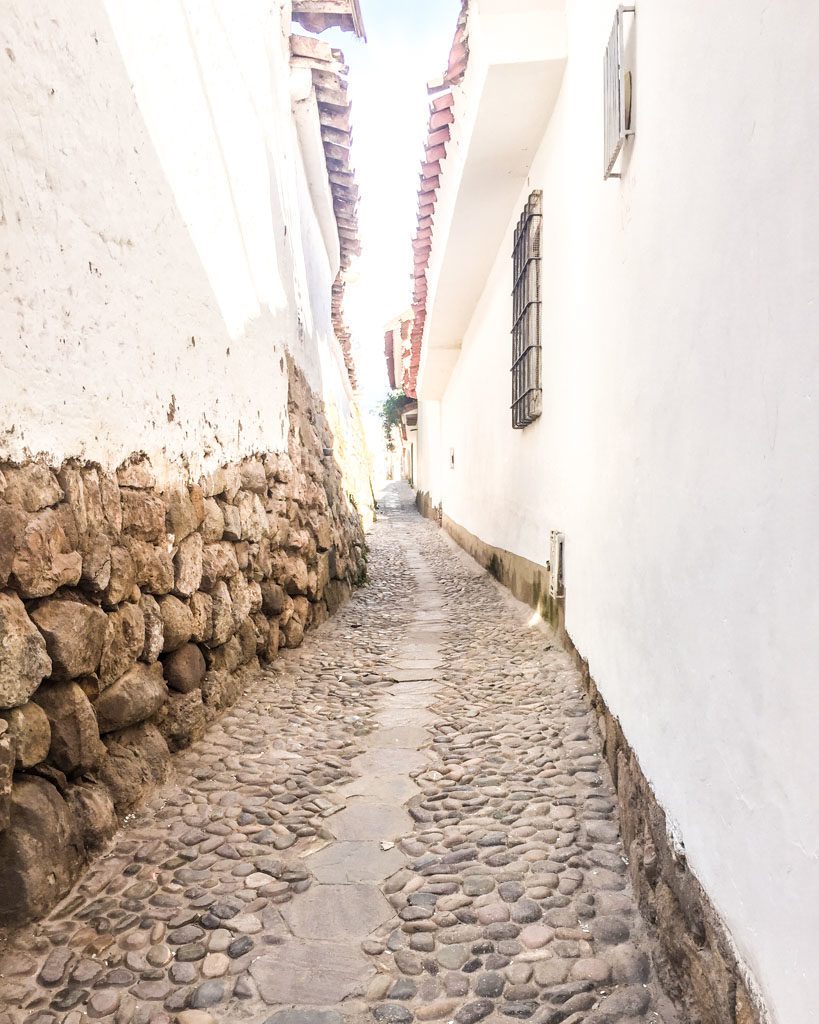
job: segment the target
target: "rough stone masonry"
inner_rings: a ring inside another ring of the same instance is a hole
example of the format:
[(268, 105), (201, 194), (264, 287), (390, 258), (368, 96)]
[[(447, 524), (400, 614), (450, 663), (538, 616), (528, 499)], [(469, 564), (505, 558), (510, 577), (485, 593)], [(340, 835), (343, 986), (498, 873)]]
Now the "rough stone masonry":
[(306, 632), (336, 611), (365, 572), (365, 549), (360, 517), (345, 492), (323, 406), (292, 362), (289, 366), (289, 451), (262, 454), (222, 468), (199, 481), (160, 490), (148, 461), (136, 454), (115, 472), (68, 462), (54, 469), (39, 461), (0, 466), (0, 924), (9, 925), (40, 917), (66, 893), (92, 855), (112, 836), (119, 822), (167, 773), (170, 755), (202, 736), (209, 721), (239, 697), (247, 670), (276, 659), (279, 649), (299, 647)]

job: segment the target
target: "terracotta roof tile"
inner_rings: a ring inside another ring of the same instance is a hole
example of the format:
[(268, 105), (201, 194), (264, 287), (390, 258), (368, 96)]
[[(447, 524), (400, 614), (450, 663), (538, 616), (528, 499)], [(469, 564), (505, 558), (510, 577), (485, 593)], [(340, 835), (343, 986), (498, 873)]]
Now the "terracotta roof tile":
[(421, 348), (427, 312), (426, 302), (428, 291), (427, 272), (431, 253), (436, 195), (447, 152), (446, 145), (451, 135), (449, 125), (455, 122), (455, 95), (450, 88), (461, 83), (466, 70), (469, 54), (467, 29), (469, 0), (462, 0), (462, 6), (445, 74), (440, 79), (428, 83), (428, 92), (436, 97), (431, 102), (428, 134), (425, 144), (425, 159), (422, 163), (421, 183), (418, 195), (417, 231), (413, 243), (413, 287), (412, 310), (414, 315), (411, 326), (407, 325), (410, 343), (410, 349), (404, 375), (404, 392), (411, 398), (417, 398), (417, 375), (420, 364)]
[[(345, 363), (352, 386), (358, 386), (352, 355), (352, 338), (344, 317), (345, 272), (361, 251), (357, 210), (359, 193), (351, 163), (352, 132), (351, 127), (351, 103), (347, 96), (348, 87), (346, 77), (349, 71), (341, 51), (316, 38), (299, 35), (291, 35), (291, 64), (310, 69), (318, 104), (321, 133), (339, 236), (341, 268), (333, 285), (331, 298), (333, 328), (344, 356)], [(304, 17), (298, 18), (306, 28), (309, 18), (318, 17), (315, 6), (309, 10), (303, 6)], [(357, 0), (348, 3), (350, 12), (360, 19)], [(328, 12), (333, 4), (327, 3)]]

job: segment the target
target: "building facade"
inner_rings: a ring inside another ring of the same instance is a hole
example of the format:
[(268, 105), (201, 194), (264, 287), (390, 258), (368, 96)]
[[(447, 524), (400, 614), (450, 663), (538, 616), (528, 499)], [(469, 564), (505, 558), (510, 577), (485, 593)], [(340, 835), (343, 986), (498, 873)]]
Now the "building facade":
[(417, 473), (418, 443), (418, 406), (415, 388), (415, 377), (411, 369), (412, 354), (411, 335), (413, 327), (413, 314), (411, 310), (406, 312), (389, 324), (385, 332), (385, 353), (388, 381), (397, 413), (391, 436), (390, 456), (396, 458), (397, 464), (390, 479), (402, 479), (414, 486)]
[(432, 103), (419, 191), (410, 365), (419, 402), (418, 504), (525, 600), (552, 619), (586, 664), (612, 773), (621, 796), (624, 834), (642, 909), (664, 939), (664, 981), (698, 1021), (714, 1024), (768, 1019), (783, 1024), (812, 1020), (817, 1004), (812, 975), (818, 948), (812, 910), (819, 902), (816, 730), (819, 701), (812, 679), (819, 649), (817, 410), (819, 317), (813, 295), (819, 275), (816, 124), (819, 100), (810, 88), (819, 33), (819, 11), (803, 4), (638, 2), (635, 10), (600, 0), (470, 0), (461, 15), (447, 73), (431, 86)]
[(0, 306), (0, 802), (0, 924), (36, 917), (53, 905), (148, 787), (164, 778), (170, 751), (188, 745), (241, 690), (245, 670), (293, 645), (337, 608), (364, 573), (363, 527), (372, 510), (369, 474), (357, 406), (350, 338), (343, 321), (344, 273), (358, 250), (355, 182), (350, 162), (350, 108), (343, 56), (304, 31), (335, 25), (364, 34), (357, 1), (174, 5), (97, 0), (84, 4), (11, 2), (4, 7), (0, 69), (3, 93)]

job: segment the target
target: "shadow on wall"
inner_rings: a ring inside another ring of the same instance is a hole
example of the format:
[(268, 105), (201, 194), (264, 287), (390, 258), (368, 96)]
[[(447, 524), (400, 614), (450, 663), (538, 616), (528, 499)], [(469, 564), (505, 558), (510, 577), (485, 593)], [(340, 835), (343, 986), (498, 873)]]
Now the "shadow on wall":
[(281, 227), (299, 214), (296, 193), (286, 190), (286, 144), (280, 124), (289, 124), (290, 105), (287, 77), (275, 78), (276, 58), (271, 56), (260, 33), (258, 4), (239, 5), (226, 25), (215, 3), (200, 4), (190, 13), (181, 0), (169, 3), (150, 0), (136, 6), (124, 0), (105, 0), (105, 5), (126, 72), (163, 173), (204, 268), (231, 339), (236, 339), (265, 306), (275, 314), (287, 308), (285, 284), (292, 268), (282, 267), (276, 241), (283, 238)]

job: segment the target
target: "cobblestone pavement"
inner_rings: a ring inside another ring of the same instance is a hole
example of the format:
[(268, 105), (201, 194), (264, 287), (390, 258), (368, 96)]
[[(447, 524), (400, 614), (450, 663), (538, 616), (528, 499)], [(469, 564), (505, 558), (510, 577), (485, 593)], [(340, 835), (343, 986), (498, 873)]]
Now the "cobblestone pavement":
[(111, 1020), (117, 1024), (241, 1022), (252, 1024), (407, 1024), (413, 1021), (497, 1022), (521, 1019), (541, 1024), (681, 1024), (654, 980), (648, 937), (635, 908), (618, 833), (613, 793), (577, 674), (543, 628), (528, 625), (529, 614), (411, 508), (408, 488), (390, 487), (385, 514), (371, 535), (371, 582), (331, 621), (265, 671), (206, 738), (177, 759), (175, 778), (121, 833), (61, 906), (44, 923), (10, 937), (0, 957), (0, 1024)]

